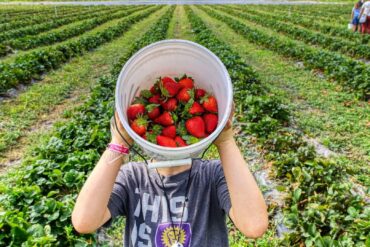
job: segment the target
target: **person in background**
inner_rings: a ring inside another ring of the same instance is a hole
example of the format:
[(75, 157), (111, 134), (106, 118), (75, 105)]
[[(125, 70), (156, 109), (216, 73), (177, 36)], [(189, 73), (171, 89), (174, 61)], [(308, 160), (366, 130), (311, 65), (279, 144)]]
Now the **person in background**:
[(370, 0), (368, 0), (362, 5), (360, 15), (360, 20), (363, 14), (364, 15), (366, 16), (366, 20), (363, 24), (362, 22), (361, 32), (364, 34), (370, 34)]
[(361, 8), (364, 2), (364, 0), (359, 0), (358, 2), (359, 8)]
[(354, 6), (353, 10), (352, 8), (351, 19), (351, 24), (354, 26), (352, 27), (354, 32), (359, 31), (360, 33), (361, 29), (361, 26), (359, 22), (360, 15), (361, 9), (359, 2), (358, 4), (357, 2)]

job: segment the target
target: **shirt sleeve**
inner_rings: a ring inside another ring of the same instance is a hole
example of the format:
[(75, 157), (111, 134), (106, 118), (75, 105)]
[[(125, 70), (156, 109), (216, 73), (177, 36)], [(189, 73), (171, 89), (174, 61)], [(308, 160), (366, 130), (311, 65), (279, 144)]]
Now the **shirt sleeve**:
[(129, 200), (128, 193), (129, 188), (128, 174), (130, 171), (124, 167), (129, 165), (124, 165), (120, 170), (116, 178), (110, 198), (107, 206), (109, 210), (111, 215), (111, 219), (108, 220), (103, 226), (103, 227), (107, 227), (111, 225), (113, 219), (118, 216), (127, 216), (127, 212), (128, 198)]
[(221, 163), (222, 162), (218, 160), (215, 162), (217, 162), (215, 166), (214, 173), (215, 183), (218, 201), (221, 208), (228, 216), (231, 208), (231, 201), (228, 188)]

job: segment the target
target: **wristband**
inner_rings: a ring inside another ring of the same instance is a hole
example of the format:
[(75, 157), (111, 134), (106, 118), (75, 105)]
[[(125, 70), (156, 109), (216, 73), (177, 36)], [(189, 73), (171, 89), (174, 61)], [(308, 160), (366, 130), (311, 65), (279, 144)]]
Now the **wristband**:
[(126, 147), (122, 145), (111, 143), (109, 143), (107, 149), (114, 152), (126, 155), (130, 154), (129, 153), (129, 148)]

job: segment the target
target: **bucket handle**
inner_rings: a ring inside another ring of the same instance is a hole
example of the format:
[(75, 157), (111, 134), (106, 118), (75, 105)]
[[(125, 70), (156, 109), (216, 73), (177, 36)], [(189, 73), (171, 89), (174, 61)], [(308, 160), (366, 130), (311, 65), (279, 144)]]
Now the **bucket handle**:
[(173, 160), (163, 161), (151, 162), (148, 164), (148, 168), (150, 169), (163, 168), (174, 167), (192, 163), (192, 158), (185, 158), (187, 159)]

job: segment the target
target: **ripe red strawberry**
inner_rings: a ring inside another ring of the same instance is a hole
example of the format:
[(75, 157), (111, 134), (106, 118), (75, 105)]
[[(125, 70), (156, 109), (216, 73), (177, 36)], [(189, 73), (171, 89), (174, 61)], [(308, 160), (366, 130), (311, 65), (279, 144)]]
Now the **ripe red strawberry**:
[(158, 104), (151, 104), (146, 106), (146, 109), (148, 113), (148, 117), (152, 120), (153, 120), (159, 116), (161, 114), (160, 109)]
[(203, 89), (199, 89), (201, 88), (195, 90), (195, 99), (197, 99), (197, 100), (203, 97), (206, 93), (207, 92)]
[(164, 112), (158, 117), (154, 120), (154, 122), (162, 125), (163, 126), (169, 126), (174, 124), (174, 120), (170, 113), (165, 111), (166, 112)]
[(133, 121), (131, 125), (131, 127), (137, 134), (141, 136), (145, 134), (146, 132), (148, 123), (146, 118), (142, 117), (139, 117)]
[(154, 94), (153, 96), (148, 99), (149, 103), (155, 104), (159, 104), (160, 102), (160, 98), (161, 98), (160, 94)]
[(175, 139), (174, 139), (178, 147), (181, 147), (188, 146), (186, 142), (179, 136), (176, 136)]
[(150, 89), (150, 91), (153, 95), (159, 93), (159, 91), (158, 84), (157, 83), (153, 85)]
[(203, 117), (197, 116), (195, 117), (193, 117), (187, 120), (185, 124), (187, 131), (192, 135), (198, 138), (202, 138), (205, 137), (206, 133), (205, 132), (205, 124), (202, 118)]
[(133, 104), (129, 106), (127, 110), (127, 115), (130, 120), (135, 120), (136, 118), (139, 114), (142, 115), (145, 113), (145, 106), (142, 104)]
[(161, 80), (160, 84), (160, 88), (162, 95), (164, 95), (166, 97), (173, 97), (177, 94), (180, 89), (180, 85), (170, 77), (163, 77)]
[(204, 114), (203, 117), (205, 124), (206, 128), (206, 132), (210, 134), (211, 133), (216, 129), (218, 122), (218, 116), (214, 114), (208, 113), (209, 114)]
[(167, 101), (161, 102), (161, 106), (162, 106), (164, 110), (168, 111), (172, 111), (176, 110), (177, 106), (177, 102), (176, 98), (168, 98), (170, 99), (165, 100)]
[(172, 138), (172, 139), (176, 137), (176, 127), (173, 125), (163, 128), (162, 133), (160, 133), (164, 136)]
[(157, 144), (161, 146), (168, 147), (177, 147), (176, 142), (172, 139), (168, 137), (159, 135), (156, 138)]
[(202, 114), (204, 111), (203, 107), (197, 102), (194, 102), (190, 109), (189, 108), (189, 113), (193, 115)]
[(214, 96), (206, 96), (202, 98), (202, 104), (205, 110), (209, 112), (216, 113), (218, 112), (217, 101)]
[(191, 89), (187, 88), (184, 88), (180, 90), (176, 97), (179, 101), (186, 103), (187, 102), (192, 98), (195, 97), (192, 95), (194, 95), (193, 91)]
[(191, 78), (187, 77), (182, 79), (178, 82), (181, 87), (181, 88), (185, 88), (192, 89), (194, 86), (193, 80)]

